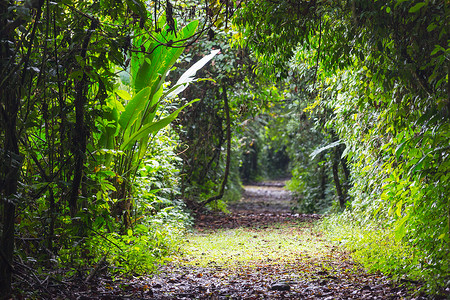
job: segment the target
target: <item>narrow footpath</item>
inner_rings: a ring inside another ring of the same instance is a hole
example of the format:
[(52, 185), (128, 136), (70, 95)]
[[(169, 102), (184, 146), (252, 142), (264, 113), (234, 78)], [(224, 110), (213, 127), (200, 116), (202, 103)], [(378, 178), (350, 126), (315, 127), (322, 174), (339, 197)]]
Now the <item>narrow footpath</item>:
[(72, 293), (66, 292), (67, 297), (53, 299), (74, 299), (78, 300), (97, 299), (101, 300), (118, 299), (207, 299), (215, 300), (224, 299), (418, 299), (429, 299), (424, 296), (416, 296), (408, 291), (406, 287), (395, 285), (386, 277), (380, 274), (369, 274), (359, 265), (352, 260), (348, 253), (338, 246), (327, 240), (315, 224), (321, 219), (320, 215), (298, 214), (290, 210), (293, 205), (291, 194), (284, 189), (284, 182), (274, 181), (255, 186), (246, 186), (241, 201), (229, 205), (230, 214), (203, 211), (197, 214), (192, 232), (185, 236), (178, 252), (172, 258), (171, 262), (160, 267), (157, 274), (135, 277), (99, 277), (95, 283), (71, 286)]
[[(159, 275), (149, 277), (146, 284), (148, 288), (141, 298), (158, 299), (343, 299), (427, 299), (409, 294), (406, 288), (393, 285), (388, 278), (379, 274), (368, 274), (341, 249), (325, 240), (320, 232), (315, 228), (314, 223), (320, 219), (320, 215), (308, 215), (292, 213), (291, 194), (283, 188), (284, 182), (268, 182), (258, 186), (246, 186), (243, 199), (229, 206), (230, 214), (218, 213), (202, 214), (197, 216), (195, 230), (186, 239), (180, 250), (180, 255), (170, 264), (161, 268)], [(135, 282), (142, 285), (142, 278)]]

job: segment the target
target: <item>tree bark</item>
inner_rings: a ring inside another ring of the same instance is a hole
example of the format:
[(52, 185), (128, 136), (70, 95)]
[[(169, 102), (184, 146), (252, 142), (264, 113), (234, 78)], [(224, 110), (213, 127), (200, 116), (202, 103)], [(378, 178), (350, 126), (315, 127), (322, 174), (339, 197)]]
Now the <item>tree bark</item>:
[[(87, 142), (87, 131), (85, 127), (84, 117), (85, 111), (86, 95), (88, 83), (87, 73), (83, 72), (82, 79), (75, 84), (75, 88), (76, 92), (74, 104), (75, 106), (76, 119), (75, 128), (75, 138), (74, 145), (76, 146), (74, 152), (75, 161), (74, 176), (72, 182), (71, 195), (70, 193), (69, 204), (71, 217), (74, 217), (77, 212), (78, 208), (77, 209), (78, 191), (82, 181)], [(93, 32), (99, 24), (97, 20), (93, 19), (87, 34), (84, 39), (80, 56), (85, 59), (89, 43)]]
[[(14, 197), (16, 196), (19, 177), (19, 172), (21, 161), (18, 154), (17, 141), (15, 138), (16, 130), (12, 130), (8, 135), (11, 142), (7, 142), (2, 159), (3, 159), (5, 164), (6, 178), (2, 180), (4, 183), (2, 188), (3, 216), (3, 228), (0, 246), (0, 300), (8, 296), (11, 290), (11, 281), (13, 268), (14, 232), (16, 205)], [(15, 116), (10, 118), (15, 120)]]
[[(4, 133), (4, 144), (1, 150), (1, 161), (0, 182), (2, 183), (0, 187), (1, 203), (3, 204), (2, 231), (0, 247), (0, 298), (7, 297), (11, 289), (11, 279), (14, 244), (14, 223), (15, 217), (17, 189), (19, 178), (19, 172), (22, 163), (22, 159), (19, 153), (16, 124), (20, 98), (15, 91), (13, 86), (9, 87), (0, 87), (1, 92), (0, 97), (1, 123)], [(3, 50), (1, 56), (2, 60), (5, 58)]]
[[(0, 299), (8, 298), (11, 291), (11, 284), (13, 267), (14, 235), (14, 229), (17, 195), (17, 190), (19, 178), (19, 171), (21, 167), (22, 161), (19, 151), (16, 125), (20, 99), (18, 80), (18, 72), (10, 72), (10, 76), (0, 87), (0, 122), (3, 139), (3, 143), (0, 147), (0, 199), (3, 210), (3, 215), (1, 219), (2, 225), (2, 230), (0, 240)], [(14, 40), (12, 36), (14, 29), (5, 30), (7, 27), (15, 22), (8, 24), (10, 14), (8, 11), (9, 5), (9, 1), (0, 1), (0, 73), (5, 74), (10, 70), (17, 70), (17, 66), (14, 64), (16, 55), (10, 47)]]
[[(320, 174), (320, 195), (321, 199), (325, 200), (326, 196), (326, 192), (327, 174), (325, 167), (325, 165), (321, 165), (319, 170)], [(321, 159), (322, 161), (322, 158)]]
[[(346, 200), (348, 197), (348, 192), (350, 172), (347, 165), (345, 160), (341, 158), (343, 153), (342, 145), (337, 145), (334, 149), (332, 154), (333, 158), (333, 163), (332, 168), (334, 184), (335, 184), (336, 191), (341, 209), (344, 209)], [(344, 179), (342, 184), (339, 175), (339, 166), (341, 162), (343, 170), (344, 175)], [(337, 141), (338, 137), (334, 131), (332, 131), (332, 135), (333, 141)]]
[(202, 203), (203, 207), (204, 206), (213, 201), (219, 200), (223, 197), (228, 179), (229, 174), (230, 170), (231, 160), (231, 122), (229, 106), (226, 87), (224, 84), (223, 88), (223, 92), (224, 108), (226, 116), (226, 138), (227, 142), (226, 159), (226, 163), (224, 175), (220, 190), (218, 195), (211, 197)]
[(340, 181), (338, 171), (338, 167), (339, 165), (337, 161), (335, 160), (333, 163), (332, 169), (333, 173), (333, 177), (335, 185), (336, 191), (339, 201), (340, 207), (343, 208), (345, 207), (345, 199), (342, 191), (342, 187)]
[(339, 145), (338, 148), (338, 154), (340, 158), (340, 161), (344, 175), (344, 180), (345, 180), (343, 184), (344, 189), (343, 193), (345, 198), (347, 198), (351, 186), (350, 175), (350, 170), (348, 166), (348, 162), (347, 158), (343, 158), (342, 155), (344, 151), (343, 145)]

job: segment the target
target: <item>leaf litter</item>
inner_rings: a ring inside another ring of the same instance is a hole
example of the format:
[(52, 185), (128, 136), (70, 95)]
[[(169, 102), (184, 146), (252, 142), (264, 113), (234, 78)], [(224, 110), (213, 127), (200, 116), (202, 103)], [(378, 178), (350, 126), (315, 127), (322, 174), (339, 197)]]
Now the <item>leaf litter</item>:
[(103, 274), (90, 283), (72, 281), (62, 292), (60, 283), (48, 288), (49, 298), (60, 299), (235, 299), (428, 299), (427, 295), (415, 295), (414, 290), (404, 285), (396, 285), (386, 276), (376, 273), (368, 273), (358, 264), (352, 260), (349, 254), (336, 245), (325, 240), (320, 232), (315, 229), (314, 222), (320, 219), (320, 215), (295, 214), (291, 210), (292, 198), (279, 181), (258, 186), (246, 187), (243, 199), (230, 205), (230, 214), (216, 212), (198, 211), (195, 216), (195, 227), (170, 263), (159, 268), (158, 273), (144, 276), (124, 278), (113, 278)]

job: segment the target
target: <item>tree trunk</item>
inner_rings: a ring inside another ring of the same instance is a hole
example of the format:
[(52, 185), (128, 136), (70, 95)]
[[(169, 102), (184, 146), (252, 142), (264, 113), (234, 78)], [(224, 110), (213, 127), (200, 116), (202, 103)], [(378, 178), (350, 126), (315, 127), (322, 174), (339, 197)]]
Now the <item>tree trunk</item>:
[(339, 152), (337, 148), (336, 146), (333, 155), (333, 166), (332, 164), (333, 177), (338, 198), (341, 209), (345, 208), (345, 198), (346, 198), (344, 193), (342, 187), (339, 177), (339, 168), (338, 170), (339, 164)]
[[(16, 206), (14, 196), (16, 196), (19, 176), (20, 163), (18, 167), (12, 160), (16, 160), (15, 156), (18, 154), (13, 152), (5, 146), (5, 153), (3, 158), (8, 165), (7, 159), (10, 158), (9, 164), (6, 168), (6, 178), (3, 180), (4, 184), (2, 188), (3, 195), (2, 199), (3, 205), (3, 228), (0, 246), (0, 299), (6, 298), (9, 294), (11, 290), (11, 281), (13, 268), (12, 265), (13, 261), (14, 239), (14, 225)], [(10, 134), (15, 136), (15, 131)], [(11, 153), (8, 156), (6, 153)], [(10, 146), (14, 146), (12, 143)]]
[[(17, 189), (19, 178), (19, 172), (22, 163), (22, 159), (19, 152), (17, 134), (16, 123), (20, 99), (14, 90), (14, 86), (10, 87), (0, 87), (0, 99), (1, 123), (4, 136), (4, 144), (1, 150), (0, 167), (0, 180), (1, 184), (0, 189), (1, 203), (3, 204), (2, 231), (0, 247), (0, 298), (4, 298), (9, 294), (11, 287), (11, 279), (14, 244), (14, 226), (17, 195)], [(5, 53), (1, 53), (3, 59)]]
[(226, 163), (224, 175), (220, 190), (218, 195), (211, 197), (207, 200), (201, 203), (203, 206), (213, 201), (219, 200), (223, 197), (225, 189), (227, 183), (230, 170), (231, 160), (231, 122), (230, 113), (227, 94), (226, 86), (224, 84), (223, 88), (223, 92), (224, 108), (226, 116), (226, 138), (227, 142), (226, 159)]
[[(17, 190), (22, 159), (19, 152), (16, 123), (20, 99), (18, 92), (18, 72), (11, 71), (16, 68), (15, 61), (15, 54), (10, 47), (13, 42), (12, 33), (15, 28), (14, 22), (8, 22), (10, 15), (9, 10), (10, 1), (0, 1), (0, 73), (7, 74), (8, 77), (0, 87), (0, 131), (1, 129), (0, 137), (3, 137), (3, 143), (0, 147), (0, 203), (2, 206), (3, 216), (1, 216), (2, 228), (0, 240), (0, 299), (8, 298), (11, 291), (12, 270), (14, 243), (14, 230)], [(16, 24), (22, 23), (22, 20), (17, 20)]]
[(339, 201), (340, 207), (343, 208), (345, 207), (345, 199), (342, 191), (342, 187), (340, 181), (338, 171), (338, 164), (337, 162), (333, 162), (332, 170), (333, 172), (333, 177), (335, 185), (336, 191)]
[[(75, 162), (74, 176), (72, 182), (72, 187), (69, 202), (70, 211), (71, 217), (74, 217), (78, 209), (77, 207), (78, 191), (80, 187), (83, 176), (84, 165), (87, 143), (87, 132), (84, 120), (86, 97), (88, 82), (88, 78), (85, 72), (83, 73), (82, 79), (75, 84), (75, 88), (76, 92), (74, 104), (75, 104), (76, 119), (75, 128), (75, 140), (74, 142), (75, 148), (74, 152)], [(92, 18), (90, 27), (87, 34), (84, 39), (80, 56), (85, 60), (89, 44), (93, 31), (98, 27), (98, 21)]]
[[(337, 145), (334, 149), (332, 154), (333, 166), (332, 164), (333, 178), (334, 182), (341, 209), (345, 209), (345, 203), (348, 197), (348, 190), (349, 184), (350, 172), (348, 168), (346, 160), (342, 159), (343, 149), (342, 145)], [(343, 170), (344, 176), (344, 180), (342, 184), (339, 175), (339, 166), (341, 162)], [(333, 141), (338, 141), (338, 136), (333, 130), (331, 133)]]
[(321, 199), (325, 200), (326, 196), (326, 189), (327, 177), (327, 173), (325, 167), (325, 165), (322, 165), (320, 168), (320, 195)]
[(342, 155), (345, 149), (344, 149), (343, 145), (339, 145), (338, 148), (338, 154), (340, 158), (340, 161), (344, 175), (344, 180), (345, 180), (343, 184), (343, 190), (344, 198), (348, 198), (348, 194), (351, 186), (350, 177), (350, 170), (348, 166), (348, 162), (347, 158), (343, 158)]

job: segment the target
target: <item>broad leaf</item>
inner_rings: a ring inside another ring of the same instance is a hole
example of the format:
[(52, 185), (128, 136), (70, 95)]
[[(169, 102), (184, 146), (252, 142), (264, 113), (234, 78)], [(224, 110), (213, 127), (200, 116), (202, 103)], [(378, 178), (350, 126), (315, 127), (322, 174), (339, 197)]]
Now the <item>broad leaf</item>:
[(120, 116), (119, 123), (123, 130), (129, 129), (134, 123), (146, 105), (149, 97), (150, 91), (150, 87), (148, 87), (143, 89), (137, 94), (133, 97), (131, 101), (126, 105), (125, 110)]
[(343, 142), (339, 140), (335, 142), (334, 142), (323, 147), (317, 149), (313, 151), (310, 155), (311, 159), (313, 159), (319, 154), (324, 151), (339, 145), (343, 143)]
[[(191, 22), (178, 32), (177, 36), (178, 36), (179, 41), (185, 40), (194, 35), (195, 32), (200, 21), (196, 20)], [(175, 45), (180, 48), (170, 48), (168, 56), (168, 59), (166, 60), (167, 64), (165, 66), (167, 69), (171, 67), (176, 61), (184, 50), (184, 47), (179, 47), (180, 45)], [(173, 43), (177, 44), (177, 42)]]
[(131, 96), (127, 91), (123, 90), (117, 90), (115, 91), (118, 96), (127, 101), (131, 100), (132, 97)]
[(152, 53), (148, 55), (136, 62), (140, 65), (133, 79), (133, 88), (135, 93), (139, 92), (144, 88), (153, 86), (157, 79), (158, 75), (159, 69), (164, 61), (164, 58), (166, 50), (164, 46), (157, 46), (156, 42), (150, 46)]
[(148, 101), (148, 103), (145, 109), (145, 111), (142, 117), (141, 125), (144, 125), (153, 121), (153, 119), (156, 113), (156, 111), (159, 105), (159, 102), (162, 98), (163, 91), (163, 87), (161, 86), (159, 90), (153, 95), (151, 101)]
[[(198, 21), (193, 21), (177, 33), (178, 41), (173, 42), (174, 47), (166, 47), (157, 42), (154, 42), (148, 45), (147, 51), (151, 52), (151, 54), (146, 55), (144, 59), (142, 56), (139, 60), (134, 60), (134, 65), (139, 64), (139, 68), (134, 75), (134, 88), (136, 93), (146, 86), (152, 86), (152, 94), (157, 91), (164, 81), (168, 71), (180, 56), (184, 49), (181, 45), (177, 45), (194, 34), (198, 25)], [(175, 38), (174, 33), (170, 33), (168, 37), (166, 32), (162, 32), (155, 38), (159, 41), (174, 40)]]
[(409, 13), (415, 13), (419, 11), (422, 7), (426, 5), (426, 3), (424, 2), (420, 2), (414, 5), (414, 6), (410, 8)]
[(157, 132), (171, 123), (186, 106), (190, 105), (195, 102), (200, 101), (197, 99), (192, 101), (178, 109), (167, 117), (152, 123), (147, 124), (143, 126), (136, 132), (129, 137), (125, 139), (120, 148), (121, 150), (125, 150), (130, 149), (133, 144), (138, 140), (144, 138), (144, 137)]
[(204, 57), (188, 69), (180, 78), (175, 85), (179, 86), (169, 94), (168, 97), (171, 97), (176, 95), (183, 91), (183, 90), (187, 88), (188, 84), (192, 82), (197, 71), (200, 69), (207, 63), (217, 54), (221, 51), (219, 50), (212, 50), (210, 54)]

